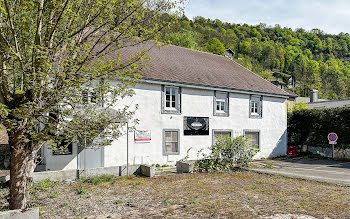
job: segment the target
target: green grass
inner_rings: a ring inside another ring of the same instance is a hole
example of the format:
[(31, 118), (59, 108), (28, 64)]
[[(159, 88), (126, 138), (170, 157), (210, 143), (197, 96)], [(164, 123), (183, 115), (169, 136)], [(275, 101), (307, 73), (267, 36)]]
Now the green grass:
[(116, 205), (124, 203), (124, 201), (120, 200), (116, 200), (115, 199), (114, 204), (118, 204)]
[(81, 181), (82, 183), (86, 183), (91, 184), (98, 185), (102, 183), (109, 182), (111, 182), (115, 180), (115, 177), (111, 175), (103, 175), (98, 177), (94, 177), (82, 178)]
[(77, 190), (77, 194), (81, 195), (86, 194), (88, 193), (86, 192), (88, 192), (86, 188), (81, 188)]
[(265, 163), (264, 168), (270, 169), (274, 169), (275, 167), (271, 164), (266, 164)]

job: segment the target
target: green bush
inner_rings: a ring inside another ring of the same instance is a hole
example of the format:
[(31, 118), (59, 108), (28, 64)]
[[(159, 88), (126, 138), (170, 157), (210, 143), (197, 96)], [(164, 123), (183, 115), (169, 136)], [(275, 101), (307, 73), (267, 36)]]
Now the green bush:
[(294, 111), (288, 115), (288, 139), (289, 145), (294, 145), (298, 146), (302, 145), (315, 146), (322, 146), (329, 147), (329, 142), (327, 137), (330, 132), (335, 132), (338, 136), (337, 147), (350, 147), (350, 107), (340, 107), (342, 108), (322, 109), (306, 109), (298, 111)]
[(216, 143), (210, 147), (210, 151), (209, 155), (203, 154), (203, 159), (196, 161), (195, 165), (195, 169), (197, 170), (214, 171), (231, 170), (236, 167), (244, 167), (248, 166), (251, 162), (253, 157), (258, 150), (254, 149), (249, 143), (249, 139), (244, 136), (240, 136), (236, 138), (232, 138), (228, 136), (224, 137), (219, 137)]

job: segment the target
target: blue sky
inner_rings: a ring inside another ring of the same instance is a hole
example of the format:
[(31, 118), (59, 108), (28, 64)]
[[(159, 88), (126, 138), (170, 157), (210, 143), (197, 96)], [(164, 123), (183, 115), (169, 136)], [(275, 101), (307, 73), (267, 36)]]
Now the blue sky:
[(191, 19), (195, 16), (202, 16), (208, 18), (215, 19), (217, 18), (224, 22), (237, 23), (245, 23), (253, 25), (261, 23), (265, 23), (271, 25), (279, 24), (283, 27), (290, 27), (293, 29), (300, 27), (309, 30), (316, 28), (320, 29), (328, 33), (337, 34), (341, 32), (350, 33), (350, 0), (190, 0), (185, 10), (185, 15)]

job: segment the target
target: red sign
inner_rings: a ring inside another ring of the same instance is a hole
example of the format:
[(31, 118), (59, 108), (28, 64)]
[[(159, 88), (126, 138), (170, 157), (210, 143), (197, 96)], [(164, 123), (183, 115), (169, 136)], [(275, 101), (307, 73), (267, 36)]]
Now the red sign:
[(329, 133), (328, 136), (328, 140), (331, 142), (336, 142), (338, 139), (338, 137), (336, 133)]

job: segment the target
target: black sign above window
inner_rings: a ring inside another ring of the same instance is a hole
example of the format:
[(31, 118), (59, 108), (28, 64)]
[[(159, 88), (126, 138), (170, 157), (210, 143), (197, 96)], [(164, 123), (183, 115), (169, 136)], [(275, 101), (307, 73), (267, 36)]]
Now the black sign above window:
[(209, 135), (209, 117), (184, 117), (184, 135)]

